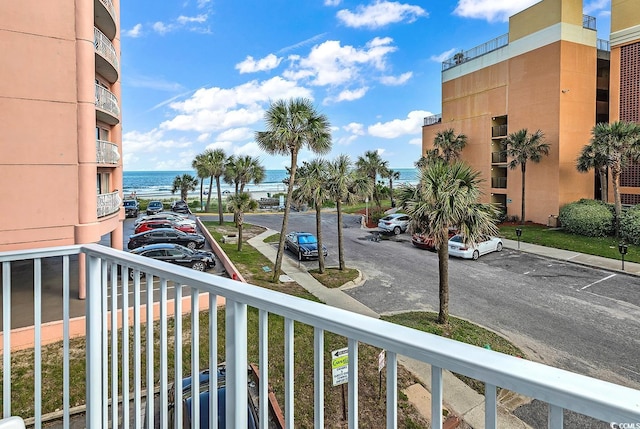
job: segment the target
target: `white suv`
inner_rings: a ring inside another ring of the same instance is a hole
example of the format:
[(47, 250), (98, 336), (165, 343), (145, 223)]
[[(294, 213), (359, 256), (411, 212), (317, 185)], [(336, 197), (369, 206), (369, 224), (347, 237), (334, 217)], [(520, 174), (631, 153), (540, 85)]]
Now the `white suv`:
[(378, 227), (381, 231), (392, 232), (396, 235), (406, 231), (408, 227), (410, 221), (410, 217), (408, 215), (400, 213), (394, 213), (396, 214), (391, 214), (384, 217), (379, 220)]

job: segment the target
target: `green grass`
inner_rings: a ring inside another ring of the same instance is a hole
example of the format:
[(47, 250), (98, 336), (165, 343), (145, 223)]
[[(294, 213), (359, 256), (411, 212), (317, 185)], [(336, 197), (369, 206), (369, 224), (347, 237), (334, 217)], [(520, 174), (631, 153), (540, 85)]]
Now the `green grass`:
[[(522, 233), (520, 240), (523, 242), (535, 244), (561, 249), (569, 250), (581, 253), (615, 259), (622, 259), (618, 249), (618, 243), (620, 242), (613, 237), (588, 237), (567, 233), (561, 229), (551, 228), (542, 225), (530, 224), (523, 225), (500, 225), (500, 234), (505, 238), (517, 241), (516, 228), (522, 228)], [(625, 257), (625, 261), (640, 263), (640, 246), (628, 245), (628, 252)]]

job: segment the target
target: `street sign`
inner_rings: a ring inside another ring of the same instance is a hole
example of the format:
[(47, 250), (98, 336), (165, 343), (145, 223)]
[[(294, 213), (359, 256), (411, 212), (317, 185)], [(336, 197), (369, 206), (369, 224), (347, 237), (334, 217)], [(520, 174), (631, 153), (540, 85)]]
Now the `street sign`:
[(332, 356), (332, 370), (333, 386), (335, 386), (349, 382), (348, 381), (348, 348), (343, 348), (331, 352)]

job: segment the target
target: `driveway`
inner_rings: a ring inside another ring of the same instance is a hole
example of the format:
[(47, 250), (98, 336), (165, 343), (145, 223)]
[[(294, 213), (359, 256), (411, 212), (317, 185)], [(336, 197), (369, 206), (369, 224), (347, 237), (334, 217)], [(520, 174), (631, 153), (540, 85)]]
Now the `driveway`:
[[(543, 363), (635, 388), (640, 389), (640, 370), (636, 353), (640, 348), (640, 278), (560, 261), (505, 248), (501, 253), (488, 254), (475, 261), (449, 258), (450, 313), (455, 316), (471, 320), (501, 334), (523, 349), (528, 358)], [(359, 228), (359, 216), (345, 216), (345, 255), (347, 266), (361, 269), (366, 279), (363, 285), (344, 291), (380, 314), (404, 311), (438, 311), (438, 261), (436, 253), (414, 248), (407, 233), (373, 242), (371, 233)], [(329, 249), (327, 266), (337, 266), (336, 215), (324, 212), (322, 224), (324, 243)], [(313, 214), (291, 213), (288, 231), (301, 230), (315, 232), (315, 218)], [(268, 215), (245, 215), (245, 221), (277, 230), (281, 228), (282, 214)], [(302, 262), (309, 267), (316, 267), (317, 261)], [(287, 251), (287, 257), (296, 258)]]

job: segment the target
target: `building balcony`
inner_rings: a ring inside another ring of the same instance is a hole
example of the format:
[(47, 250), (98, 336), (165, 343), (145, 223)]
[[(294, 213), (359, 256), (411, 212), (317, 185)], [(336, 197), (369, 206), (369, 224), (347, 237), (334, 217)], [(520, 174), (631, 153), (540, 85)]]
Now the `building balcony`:
[(442, 64), (442, 71), (444, 71), (478, 57), (501, 48), (508, 45), (509, 37), (508, 33), (500, 36), (466, 51), (462, 51), (457, 53), (452, 57), (446, 60)]
[(117, 26), (115, 9), (112, 0), (94, 0), (94, 23), (111, 41), (115, 38)]
[(500, 177), (492, 177), (491, 180), (491, 187), (493, 188), (502, 189), (507, 188), (507, 178), (506, 176), (502, 176)]
[(427, 126), (442, 122), (442, 115), (440, 114), (435, 114), (437, 115), (432, 115), (424, 118), (424, 123), (422, 125)]
[(118, 101), (115, 95), (105, 88), (97, 84), (95, 85), (96, 97), (95, 103), (96, 107), (96, 114), (97, 120), (104, 122), (110, 125), (115, 125), (119, 123), (120, 111)]
[(102, 164), (117, 165), (120, 159), (120, 155), (116, 144), (107, 141), (101, 140), (96, 140), (96, 161), (98, 164)]
[(492, 126), (492, 138), (502, 138), (507, 136), (507, 124), (502, 124), (500, 125)]
[(492, 152), (491, 154), (492, 160), (492, 164), (505, 163), (507, 162), (507, 155), (506, 151), (499, 151), (497, 152)]
[[(12, 416), (12, 380), (24, 379), (23, 368), (30, 362), (34, 369), (29, 397), (21, 397), (21, 403), (32, 404), (30, 414), (21, 416), (37, 427), (41, 427), (44, 414), (56, 409), (68, 428), (71, 408), (86, 403), (85, 423), (74, 422), (74, 427), (142, 427), (146, 411), (146, 427), (168, 427), (169, 385), (205, 368), (215, 368), (221, 359), (226, 362), (226, 406), (220, 409), (211, 401), (209, 422), (217, 420), (217, 413), (225, 413), (227, 428), (246, 428), (248, 419), (247, 398), (248, 330), (259, 332), (259, 342), (250, 346), (259, 362), (260, 398), (266, 398), (269, 378), (269, 328), (285, 340), (283, 360), (272, 364), (283, 369), (281, 394), (286, 428), (297, 427), (294, 416), (298, 401), (313, 401), (313, 427), (323, 428), (325, 387), (331, 383), (332, 373), (325, 373), (328, 357), (325, 348), (325, 336), (336, 334), (344, 338), (348, 356), (347, 385), (347, 420), (350, 428), (358, 428), (359, 409), (358, 368), (366, 364), (359, 360), (359, 345), (368, 344), (386, 351), (384, 398), (386, 419), (379, 427), (396, 428), (398, 424), (398, 360), (402, 356), (430, 365), (431, 427), (442, 428), (444, 382), (443, 371), (451, 371), (483, 382), (485, 387), (485, 428), (497, 428), (497, 387), (504, 388), (547, 403), (549, 428), (563, 428), (564, 410), (570, 410), (607, 422), (640, 422), (640, 391), (397, 325), (370, 317), (222, 277), (142, 257), (95, 244), (0, 253), (4, 297), (14, 286), (12, 280), (21, 270), (33, 282), (34, 350), (18, 364), (12, 359), (11, 301), (3, 298), (3, 417)], [(42, 311), (52, 287), (60, 289), (65, 302), (70, 300), (69, 280), (74, 272), (69, 261), (84, 264), (87, 296), (79, 341), (70, 353), (70, 328), (69, 305), (64, 305), (59, 348), (60, 381), (43, 378), (43, 356), (50, 356), (43, 345)], [(293, 397), (298, 374), (294, 374), (294, 325), (311, 329), (313, 360), (305, 377), (312, 391), (308, 398)], [(48, 278), (46, 289), (42, 284), (44, 267), (59, 266), (55, 279)], [(261, 428), (267, 428), (267, 401), (258, 401)], [(199, 427), (199, 401), (193, 401), (191, 427)], [(183, 407), (174, 408), (174, 427), (182, 427)], [(72, 372), (74, 359), (87, 364), (80, 374)], [(146, 391), (158, 392), (155, 401), (144, 401)], [(176, 403), (182, 403), (182, 391), (176, 389)], [(255, 315), (254, 323), (248, 321), (248, 314)], [(52, 381), (58, 394), (51, 394)], [(43, 411), (44, 395), (48, 408)], [(70, 398), (72, 389), (78, 397)], [(283, 323), (270, 323), (275, 318)], [(185, 318), (173, 316), (186, 313)]]
[(97, 207), (97, 217), (99, 218), (110, 215), (119, 211), (121, 206), (122, 201), (119, 195), (118, 191), (104, 194), (98, 194)]
[(101, 31), (94, 27), (94, 42), (96, 57), (96, 73), (102, 76), (111, 83), (115, 83), (118, 79), (119, 69), (119, 60), (114, 46), (109, 38), (104, 35)]

